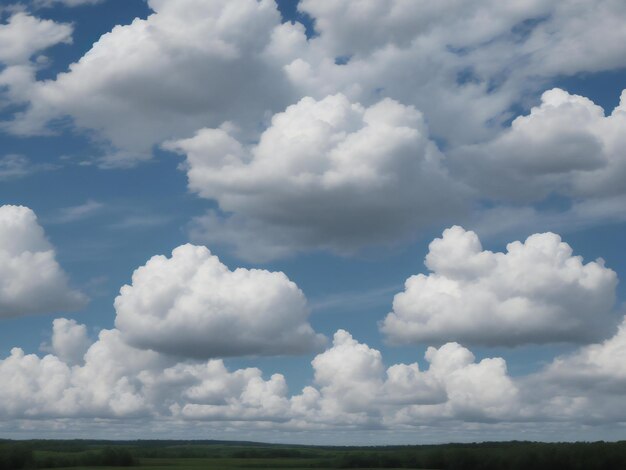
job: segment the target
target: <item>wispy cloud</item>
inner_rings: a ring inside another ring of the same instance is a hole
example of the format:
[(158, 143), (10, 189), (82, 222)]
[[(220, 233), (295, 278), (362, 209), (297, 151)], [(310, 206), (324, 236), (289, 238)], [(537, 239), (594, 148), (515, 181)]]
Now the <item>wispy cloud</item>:
[(124, 217), (120, 220), (109, 225), (109, 228), (117, 230), (132, 229), (139, 229), (160, 226), (165, 225), (171, 221), (171, 217), (163, 215), (147, 214), (136, 214), (134, 215), (129, 215)]
[(348, 311), (360, 309), (373, 306), (385, 305), (390, 306), (390, 301), (395, 293), (402, 291), (402, 284), (397, 284), (366, 291), (350, 291), (322, 297), (311, 301), (311, 308), (314, 312), (333, 311)]
[(473, 221), (468, 221), (468, 226), (483, 236), (489, 238), (504, 238), (537, 232), (553, 231), (559, 233), (573, 232), (597, 225), (626, 222), (626, 196), (620, 195), (609, 198), (591, 199), (573, 203), (569, 208), (563, 211), (541, 211), (531, 207), (521, 207), (501, 206), (489, 209), (477, 214)]
[(106, 206), (104, 204), (90, 199), (83, 204), (75, 206), (66, 207), (59, 210), (56, 214), (46, 221), (49, 223), (70, 223), (90, 217), (99, 212)]
[(33, 164), (30, 159), (22, 155), (14, 154), (9, 154), (0, 158), (0, 181), (22, 178), (37, 172), (54, 170), (58, 168), (58, 165), (48, 164)]

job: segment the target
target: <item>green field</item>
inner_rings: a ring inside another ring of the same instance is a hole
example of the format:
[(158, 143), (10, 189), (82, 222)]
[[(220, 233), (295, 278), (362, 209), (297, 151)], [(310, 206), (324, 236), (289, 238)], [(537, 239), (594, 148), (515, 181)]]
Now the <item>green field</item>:
[(565, 443), (501, 442), (470, 444), (358, 447), (304, 446), (217, 441), (101, 441), (79, 440), (56, 441), (52, 440), (0, 441), (0, 470), (32, 469), (99, 470), (126, 468), (138, 468), (146, 470), (189, 469), (278, 469), (288, 470), (357, 468), (362, 469), (398, 469), (403, 468), (445, 470), (626, 470), (626, 442)]

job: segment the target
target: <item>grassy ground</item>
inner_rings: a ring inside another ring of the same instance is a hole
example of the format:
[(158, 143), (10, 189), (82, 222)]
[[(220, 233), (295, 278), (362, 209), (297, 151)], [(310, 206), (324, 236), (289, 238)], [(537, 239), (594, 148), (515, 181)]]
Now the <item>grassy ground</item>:
[[(160, 470), (187, 469), (191, 470), (204, 469), (210, 470), (215, 469), (269, 469), (292, 470), (309, 470), (313, 468), (334, 470), (333, 468), (324, 466), (323, 462), (306, 459), (298, 459), (270, 458), (266, 459), (210, 458), (181, 458), (179, 459), (141, 459), (139, 467), (129, 467), (129, 470), (133, 468), (139, 468), (143, 470)], [(120, 470), (120, 467), (69, 467), (67, 468), (58, 468), (53, 470)]]
[[(0, 470), (32, 469), (81, 470), (113, 470), (123, 468), (148, 470), (205, 469), (257, 469), (298, 470), (352, 468), (368, 469), (383, 468), (414, 468), (482, 470), (626, 470), (626, 442), (561, 443), (505, 442), (409, 446), (367, 447), (322, 447), (215, 441), (98, 441), (88, 440), (48, 441), (44, 440), (16, 441), (0, 440)], [(122, 467), (134, 463), (135, 467)]]
[[(139, 468), (143, 470), (162, 470), (187, 469), (191, 470), (204, 469), (269, 469), (292, 470), (310, 470), (312, 462), (308, 459), (222, 459), (201, 458), (197, 459), (184, 458), (182, 459), (141, 459), (141, 464), (137, 467), (131, 467), (128, 469)], [(53, 470), (120, 470), (120, 467), (69, 467)], [(328, 469), (332, 470), (332, 467), (325, 467), (317, 461), (315, 468)]]

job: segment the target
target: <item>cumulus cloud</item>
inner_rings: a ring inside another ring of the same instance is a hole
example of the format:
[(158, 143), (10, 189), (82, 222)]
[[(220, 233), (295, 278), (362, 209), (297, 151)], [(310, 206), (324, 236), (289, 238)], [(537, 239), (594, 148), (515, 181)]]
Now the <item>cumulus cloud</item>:
[(568, 355), (556, 358), (543, 372), (547, 378), (560, 384), (587, 390), (591, 388), (596, 388), (613, 391), (615, 393), (621, 393), (626, 382), (626, 365), (623, 360), (626, 355), (626, 317), (619, 326), (614, 336), (600, 343), (586, 346)]
[[(626, 10), (620, 0), (603, 0), (583, 6), (577, 1), (529, 1), (522, 5), (483, 0), (469, 4), (452, 0), (439, 2), (373, 1), (349, 0), (333, 5), (312, 1), (301, 1), (298, 8), (313, 19), (318, 36), (307, 38), (302, 24), (282, 23), (274, 0), (203, 1), (189, 0), (174, 2), (152, 0), (147, 3), (154, 12), (147, 19), (116, 27), (101, 38), (85, 56), (54, 80), (38, 81), (32, 76), (10, 81), (14, 88), (20, 88), (26, 79), (30, 86), (12, 97), (30, 104), (26, 113), (18, 114), (10, 129), (17, 133), (42, 132), (50, 120), (60, 116), (71, 116), (79, 128), (89, 129), (111, 144), (105, 165), (130, 165), (139, 158), (148, 158), (152, 146), (166, 139), (183, 137), (202, 127), (218, 127), (224, 120), (233, 121), (248, 134), (261, 124), (266, 112), (275, 112), (303, 96), (322, 97), (340, 92), (368, 106), (386, 96), (423, 110), (435, 135), (451, 143), (477, 143), (498, 131), (496, 123), (505, 121), (512, 104), (519, 102), (527, 92), (536, 93), (540, 88), (529, 89), (530, 76), (538, 88), (551, 77), (623, 67), (625, 34), (620, 26), (626, 16)], [(80, 3), (85, 0), (66, 0), (66, 4)], [(563, 53), (573, 48), (577, 53)]]
[[(97, 340), (90, 345), (81, 362), (71, 356), (69, 363), (55, 353), (42, 357), (14, 348), (8, 357), (0, 361), (0, 378), (6, 386), (0, 389), (0, 416), (36, 420), (66, 417), (132, 418), (137, 416), (152, 420), (199, 421), (258, 427), (263, 428), (268, 422), (282, 430), (299, 430), (362, 426), (369, 427), (419, 426), (436, 420), (466, 418), (471, 421), (479, 421), (497, 416), (513, 416), (511, 409), (517, 401), (517, 389), (507, 375), (504, 360), (497, 358), (476, 362), (472, 352), (453, 342), (438, 349), (429, 348), (425, 356), (430, 368), (422, 372), (417, 364), (396, 364), (385, 370), (380, 352), (354, 340), (348, 332), (341, 330), (335, 334), (333, 346), (313, 359), (314, 385), (305, 387), (301, 394), (289, 396), (285, 376), (277, 373), (265, 380), (261, 369), (251, 368), (229, 371), (221, 360), (179, 362), (172, 357), (134, 348), (126, 344), (119, 330), (102, 330)], [(55, 334), (66, 338), (85, 327), (65, 319), (57, 319), (54, 326)]]
[(623, 366), (624, 344), (624, 325), (613, 338), (558, 358), (539, 373), (513, 378), (508, 375), (506, 361), (497, 357), (477, 360), (471, 351), (454, 342), (426, 350), (425, 357), (428, 367), (423, 370), (417, 362), (393, 364), (385, 369), (381, 352), (356, 340), (345, 330), (336, 331), (332, 347), (312, 359), (314, 381), (298, 394), (290, 395), (283, 374), (273, 374), (267, 379), (259, 368), (229, 370), (221, 360), (184, 360), (128, 346), (119, 330), (102, 330), (80, 362), (76, 362), (78, 349), (83, 350), (83, 325), (59, 318), (53, 327), (58, 338), (81, 338), (81, 345), (62, 360), (63, 347), (43, 358), (16, 348), (0, 362), (0, 414), (3, 418), (41, 424), (50, 420), (92, 418), (108, 419), (111, 426), (123, 425), (130, 418), (140, 418), (138, 426), (166, 424), (170, 430), (177, 426), (208, 426), (212, 429), (271, 430), (277, 432), (328, 431), (385, 429), (405, 432), (429, 430), (449, 433), (452, 428), (485, 432), (507, 432), (513, 424), (536, 436), (547, 423), (619, 423), (626, 420), (621, 403), (625, 372)]
[(131, 285), (124, 286), (115, 300), (116, 326), (128, 343), (137, 347), (180, 356), (203, 358), (248, 355), (267, 355), (298, 354), (312, 351), (323, 345), (324, 337), (315, 333), (307, 320), (309, 311), (305, 297), (301, 290), (281, 272), (239, 268), (231, 271), (205, 247), (185, 245), (174, 249), (171, 258), (156, 256), (134, 272)]
[(76, 321), (63, 318), (58, 318), (53, 321), (53, 326), (51, 344), (44, 347), (45, 350), (48, 350), (62, 361), (69, 365), (77, 364), (82, 362), (84, 355), (93, 342), (88, 337), (86, 325), (78, 324)]
[(0, 62), (10, 66), (28, 63), (34, 54), (60, 43), (71, 43), (73, 28), (68, 24), (57, 23), (51, 20), (37, 18), (22, 11), (18, 11), (9, 17), (6, 23), (0, 24)]
[(441, 420), (466, 418), (470, 420), (480, 421), (500, 417), (514, 417), (518, 397), (517, 387), (508, 376), (505, 360), (498, 358), (490, 358), (477, 362), (471, 352), (457, 343), (448, 343), (437, 349), (430, 346), (425, 355), (430, 368), (421, 372), (418, 363), (393, 365), (385, 370), (380, 352), (355, 340), (346, 330), (339, 330), (334, 337), (333, 346), (312, 361), (316, 387), (306, 387), (302, 394), (293, 398), (294, 411), (314, 422), (367, 426), (425, 425), (434, 419)]
[(623, 181), (626, 176), (626, 159), (623, 151), (626, 141), (623, 130), (626, 126), (626, 91), (622, 93), (620, 103), (609, 116), (605, 116), (604, 110), (585, 97), (570, 94), (563, 90), (556, 88), (543, 93), (540, 106), (533, 107), (528, 115), (516, 118), (509, 129), (494, 140), (486, 143), (458, 149), (453, 156), (455, 163), (461, 167), (464, 175), (484, 192), (496, 197), (521, 201), (541, 200), (551, 193), (555, 192), (574, 197), (605, 197), (624, 193)]
[(117, 419), (138, 417), (156, 419), (221, 421), (284, 421), (290, 419), (289, 402), (284, 376), (275, 374), (265, 381), (259, 369), (251, 368), (229, 371), (221, 360), (179, 362), (155, 352), (136, 349), (126, 344), (118, 330), (101, 330), (97, 340), (90, 345), (80, 363), (75, 361), (78, 348), (74, 347), (67, 358), (60, 357), (69, 353), (68, 342), (82, 345), (84, 326), (65, 319), (56, 319), (53, 335), (65, 343), (53, 348), (55, 353), (40, 357), (15, 347), (9, 356), (0, 361), (0, 379), (4, 385), (0, 390), (0, 417), (43, 420), (57, 418), (81, 418), (92, 417)]
[(285, 79), (276, 58), (266, 51), (271, 46), (274, 29), (280, 26), (281, 16), (272, 0), (201, 1), (185, 0), (175, 2), (152, 0), (147, 3), (155, 12), (146, 19), (135, 19), (130, 25), (118, 26), (98, 40), (89, 52), (54, 80), (33, 83), (20, 94), (15, 92), (14, 100), (30, 103), (28, 109), (19, 115), (9, 128), (14, 132), (24, 134), (42, 132), (49, 120), (61, 116), (71, 116), (77, 127), (95, 130), (98, 136), (111, 144), (104, 166), (128, 166), (142, 158), (149, 158), (152, 146), (168, 138), (185, 136), (202, 127), (219, 125), (226, 120), (235, 120), (243, 130), (255, 130), (267, 112), (282, 107), (290, 101), (290, 85)]
[(225, 129), (203, 129), (191, 138), (167, 143), (165, 148), (185, 154), (190, 189), (205, 198), (218, 200), (220, 209), (234, 215), (223, 223), (213, 213), (197, 221), (193, 232), (201, 236), (201, 226), (205, 226), (205, 241), (222, 241), (229, 237), (220, 236), (221, 232), (244, 232), (232, 240), (241, 256), (264, 259), (291, 249), (322, 248), (338, 252), (350, 252), (369, 244), (383, 243), (409, 237), (420, 227), (460, 211), (463, 188), (449, 179), (442, 165), (443, 157), (429, 137), (422, 115), (413, 108), (389, 99), (365, 108), (340, 94), (317, 100), (305, 98), (276, 115), (255, 146), (244, 146)]
[[(84, 365), (74, 366), (51, 354), (42, 358), (32, 354), (25, 354), (19, 347), (12, 350), (10, 356), (0, 362), (0, 375), (5, 385), (0, 392), (3, 405), (0, 410), (1, 414), (8, 417), (20, 416), (37, 418), (94, 416), (111, 417), (146, 415), (149, 405), (139, 393), (140, 380), (134, 376), (142, 371), (157, 367), (164, 368), (168, 364), (154, 352), (136, 350), (122, 343), (118, 330), (103, 330), (95, 343), (90, 346), (84, 356)], [(63, 321), (58, 325), (71, 326)], [(73, 324), (72, 329), (81, 327)]]
[(613, 336), (598, 343), (584, 346), (572, 352), (557, 357), (540, 371), (520, 378), (519, 383), (524, 401), (528, 403), (532, 418), (554, 420), (572, 423), (594, 425), (622, 422), (626, 421), (626, 410), (623, 405), (623, 391), (626, 384), (626, 370), (623, 365), (626, 354), (626, 319), (623, 319)]
[(78, 309), (84, 306), (87, 299), (83, 294), (69, 287), (67, 277), (57, 262), (54, 250), (45, 237), (42, 227), (38, 224), (36, 216), (33, 211), (26, 207), (5, 205), (0, 207), (0, 317), (11, 317), (30, 314), (46, 313)]
[(477, 234), (457, 226), (444, 231), (442, 238), (436, 239), (429, 245), (429, 252), (426, 257), (426, 266), (433, 272), (410, 277), (406, 282), (405, 290), (395, 296), (392, 311), (381, 324), (381, 329), (392, 343), (414, 343), (418, 342), (439, 343), (455, 340), (470, 344), (514, 346), (527, 343), (584, 342), (599, 338), (611, 327), (617, 275), (599, 260), (585, 264), (580, 256), (574, 256), (570, 246), (554, 233), (534, 234), (523, 243), (515, 242), (508, 244), (506, 253), (494, 253), (483, 249)]
[[(302, 170), (320, 176), (323, 168), (277, 166), (298, 182), (266, 189), (272, 178), (252, 181), (244, 169), (257, 169), (264, 139), (275, 146), (276, 160), (297, 151), (303, 160), (321, 161), (284, 138), (272, 138), (287, 128), (266, 124), (272, 115), (291, 104), (304, 113), (307, 95), (319, 104), (339, 93), (368, 112), (391, 99), (422, 114), (430, 134), (453, 158), (440, 162), (444, 168), (454, 161), (455, 178), (472, 182), (477, 196), (529, 202), (555, 192), (578, 199), (622, 192), (625, 171), (621, 159), (623, 103), (607, 118), (590, 101), (553, 90), (545, 94), (543, 104), (505, 128), (514, 105), (524, 105), (556, 77), (625, 67), (623, 50), (626, 9), (619, 0), (603, 0), (583, 5), (577, 1), (528, 1), (523, 5), (486, 0), (475, 2), (376, 1), (300, 2), (299, 9), (313, 19), (317, 35), (307, 38), (303, 24), (282, 23), (274, 0), (205, 1), (185, 0), (174, 2), (152, 0), (148, 3), (154, 14), (105, 33), (82, 58), (54, 79), (37, 81), (35, 65), (24, 65), (33, 50), (68, 39), (69, 32), (59, 33), (62, 25), (45, 23), (55, 34), (30, 34), (44, 43), (6, 49), (18, 62), (0, 74), (7, 101), (19, 105), (13, 120), (3, 125), (8, 131), (23, 135), (53, 132), (50, 123), (69, 116), (76, 127), (87, 130), (101, 146), (103, 167), (132, 166), (165, 141), (187, 143), (212, 138), (211, 152), (234, 152), (231, 157), (215, 158), (209, 172), (214, 174), (215, 191), (193, 189), (218, 202), (223, 212), (210, 212), (190, 224), (194, 239), (210, 243), (230, 243), (242, 257), (259, 260), (284, 256), (302, 249), (321, 248), (343, 253), (369, 244), (396, 242), (435, 220), (431, 214), (450, 214), (457, 191), (450, 184), (432, 185), (446, 189), (431, 195), (428, 176), (413, 185), (414, 193), (372, 185), (384, 195), (371, 202), (364, 186), (371, 183), (360, 174), (342, 180), (344, 187), (302, 177)], [(353, 137), (334, 148), (337, 132), (357, 133), (347, 121), (334, 132), (319, 133), (318, 138), (330, 140), (314, 147), (322, 153), (364, 144)], [(39, 21), (22, 12), (11, 18), (31, 18), (28, 30), (38, 32)], [(371, 213), (349, 203), (357, 197), (370, 204)], [(303, 206), (293, 194), (296, 189), (312, 202)], [(388, 170), (365, 159), (371, 172)], [(320, 211), (312, 203), (329, 206), (332, 210)], [(381, 224), (364, 224), (383, 215)], [(295, 112), (291, 106), (274, 117)], [(424, 194), (437, 203), (423, 204)], [(397, 164), (395, 149), (388, 161)], [(258, 204), (250, 202), (264, 190)], [(258, 207), (263, 202), (277, 210)], [(410, 213), (410, 200), (418, 208)]]
[[(426, 114), (434, 135), (453, 144), (479, 142), (493, 134), (507, 117), (512, 104), (521, 102), (528, 93), (537, 93), (550, 78), (585, 71), (591, 72), (620, 68), (626, 65), (622, 47), (626, 34), (620, 25), (626, 16), (626, 7), (617, 0), (602, 0), (593, 5), (572, 0), (558, 1), (530, 1), (523, 4), (490, 0), (468, 3), (451, 0), (439, 2), (393, 0), (364, 2), (353, 0), (331, 4), (312, 0), (300, 2), (299, 8), (311, 16), (319, 33), (286, 69), (291, 79), (310, 95), (319, 96), (340, 91), (366, 104), (381, 94), (415, 106)], [(576, 53), (568, 53), (571, 47)]]

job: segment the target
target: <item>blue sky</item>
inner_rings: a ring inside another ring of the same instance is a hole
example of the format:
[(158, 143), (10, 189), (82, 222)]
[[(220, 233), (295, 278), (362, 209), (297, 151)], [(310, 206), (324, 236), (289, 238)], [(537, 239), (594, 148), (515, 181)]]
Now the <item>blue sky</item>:
[[(327, 4), (312, 1), (54, 0), (3, 4), (0, 10), (0, 243), (0, 382), (18, 384), (0, 392), (1, 437), (67, 436), (236, 438), (292, 442), (349, 443), (431, 442), (492, 439), (623, 439), (626, 332), (623, 322), (626, 208), (626, 98), (619, 100), (626, 83), (626, 8), (616, 1), (602, 0), (598, 8), (546, 1), (494, 9), (491, 1), (428, 4), (380, 1)], [(99, 429), (96, 419), (106, 420), (111, 431)]]

